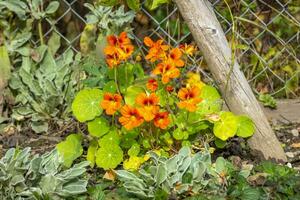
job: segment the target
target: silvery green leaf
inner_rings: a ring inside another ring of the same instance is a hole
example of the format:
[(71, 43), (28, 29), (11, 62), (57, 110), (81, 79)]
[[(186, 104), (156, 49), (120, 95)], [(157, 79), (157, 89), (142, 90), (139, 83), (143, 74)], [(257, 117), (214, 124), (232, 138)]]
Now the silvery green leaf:
[(56, 52), (57, 52), (61, 45), (61, 37), (54, 31), (53, 31), (50, 38), (49, 37), (48, 43), (49, 51), (50, 51), (52, 56), (55, 56)]
[(15, 175), (15, 177), (14, 175), (10, 181), (10, 186), (14, 186), (25, 181), (25, 178), (21, 175)]
[(55, 86), (53, 82), (47, 79), (45, 79), (44, 82), (45, 83), (44, 86), (45, 91), (50, 94), (54, 96), (59, 96), (59, 92)]
[(51, 1), (45, 10), (46, 13), (48, 14), (52, 14), (56, 12), (59, 7), (59, 2), (57, 1), (52, 1), (52, 3)]
[(73, 196), (79, 194), (85, 193), (87, 191), (86, 187), (88, 182), (85, 180), (80, 180), (76, 181), (66, 184), (63, 185), (63, 189), (59, 191), (57, 191), (59, 195), (64, 196)]
[(21, 47), (15, 50), (16, 52), (23, 56), (28, 57), (30, 56), (31, 50), (29, 47), (25, 46), (23, 47)]
[(178, 169), (178, 173), (184, 174), (189, 167), (191, 163), (191, 159), (192, 161), (191, 157), (188, 157), (184, 158), (182, 163), (179, 167)]
[(222, 157), (218, 157), (215, 164), (216, 164), (216, 172), (221, 173), (221, 172), (225, 172), (227, 170), (226, 165), (226, 160)]
[(166, 165), (168, 173), (173, 173), (177, 171), (178, 170), (178, 166), (177, 163), (179, 158), (178, 156), (174, 156), (171, 158), (167, 161), (166, 160)]
[(21, 47), (31, 39), (32, 35), (30, 32), (25, 32), (18, 34), (10, 43), (8, 46), (9, 51), (13, 52), (14, 51), (15, 51)]
[(205, 164), (202, 163), (204, 162), (200, 162), (195, 166), (194, 167), (194, 168), (192, 172), (193, 176), (193, 180), (197, 182), (200, 182), (202, 180), (206, 170), (206, 168)]
[(57, 175), (57, 177), (58, 177), (64, 180), (64, 181), (68, 181), (73, 179), (85, 173), (86, 171), (86, 167), (89, 166), (89, 162), (87, 161), (83, 162), (82, 162), (78, 164), (76, 164), (71, 168)]
[(32, 130), (37, 133), (47, 132), (48, 128), (48, 123), (46, 122), (41, 121), (39, 122), (32, 122), (31, 125)]
[(0, 6), (4, 6), (11, 11), (18, 15), (18, 16), (21, 20), (25, 20), (26, 18), (25, 16), (28, 9), (27, 4), (23, 2), (18, 0), (12, 0), (8, 1), (2, 1), (0, 2)]
[(55, 192), (57, 186), (59, 182), (59, 181), (54, 175), (50, 174), (46, 174), (45, 176), (42, 176), (41, 180), (39, 185), (40, 185), (42, 192), (46, 194)]
[(125, 170), (117, 170), (116, 173), (119, 178), (125, 180), (125, 181), (128, 180), (134, 180), (134, 181), (136, 180), (143, 181), (140, 179), (134, 174)]
[(168, 173), (167, 168), (165, 164), (162, 164), (158, 166), (155, 178), (156, 182), (156, 185), (159, 185), (164, 182), (167, 178)]
[(24, 115), (24, 116), (32, 114), (34, 112), (31, 108), (27, 107), (20, 107), (15, 110), (15, 111), (19, 113), (20, 115)]
[(190, 185), (188, 184), (182, 184), (177, 187), (176, 188), (177, 193), (180, 194), (181, 194), (188, 191), (190, 187)]

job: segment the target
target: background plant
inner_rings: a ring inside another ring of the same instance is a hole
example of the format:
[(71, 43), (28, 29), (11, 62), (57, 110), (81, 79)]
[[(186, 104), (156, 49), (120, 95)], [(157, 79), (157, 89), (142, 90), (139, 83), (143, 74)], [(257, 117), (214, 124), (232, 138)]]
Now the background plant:
[(73, 58), (74, 56), (73, 52), (70, 50), (57, 59), (54, 58), (50, 50), (47, 46), (40, 46), (39, 48), (31, 50), (30, 49), (26, 50), (34, 54), (23, 55), (21, 67), (12, 75), (10, 82), (10, 86), (16, 93), (15, 105), (12, 116), (16, 120), (20, 121), (30, 118), (30, 125), (33, 130), (38, 133), (47, 131), (50, 123), (54, 121), (58, 122), (63, 119), (66, 120), (69, 116), (70, 108), (70, 104), (76, 90), (76, 76), (74, 72), (76, 65), (76, 60), (78, 61), (80, 57)]
[(90, 163), (86, 162), (82, 162), (73, 166), (68, 169), (64, 169), (62, 163), (63, 161), (56, 150), (44, 154), (40, 156), (38, 155), (31, 156), (29, 147), (22, 150), (12, 148), (7, 151), (4, 157), (1, 158), (0, 162), (1, 166), (0, 179), (0, 193), (1, 199), (15, 200), (18, 199), (65, 199), (71, 197), (73, 198), (86, 192), (87, 181), (83, 175), (86, 171), (85, 167)]

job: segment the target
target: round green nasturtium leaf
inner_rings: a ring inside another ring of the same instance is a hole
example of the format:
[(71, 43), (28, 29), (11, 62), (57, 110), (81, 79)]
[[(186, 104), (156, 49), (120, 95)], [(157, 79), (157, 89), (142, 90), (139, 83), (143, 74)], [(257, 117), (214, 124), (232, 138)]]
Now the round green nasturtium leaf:
[(128, 151), (128, 155), (132, 157), (133, 156), (138, 156), (138, 155), (140, 152), (140, 145), (136, 143), (135, 144), (134, 143)]
[(214, 142), (216, 146), (216, 147), (221, 149), (225, 147), (227, 143), (226, 142), (226, 141), (221, 140), (217, 138), (216, 139)]
[(119, 145), (120, 143), (120, 137), (118, 133), (116, 132), (118, 131), (113, 130), (111, 131), (100, 139), (99, 140), (98, 142), (100, 146), (101, 147), (113, 145)]
[(77, 94), (72, 104), (72, 110), (75, 117), (76, 117), (78, 121), (83, 122), (91, 120), (100, 115), (103, 111), (100, 105), (100, 103), (103, 98), (103, 93), (101, 90), (97, 89), (84, 89), (77, 93)]
[(124, 131), (124, 128), (122, 131), (123, 134), (121, 138), (120, 146), (123, 148), (128, 149), (135, 143), (136, 143), (135, 137), (136, 139), (139, 133), (135, 130), (128, 131)]
[(214, 126), (213, 131), (215, 136), (220, 139), (224, 141), (225, 141), (229, 138), (234, 136), (236, 134), (238, 125), (237, 118), (233, 113), (229, 112), (221, 112), (220, 115), (220, 120), (215, 123)]
[(116, 93), (117, 91), (117, 87), (115, 82), (114, 81), (111, 81), (107, 82), (104, 86), (103, 91), (105, 92)]
[(90, 163), (90, 166), (93, 168), (95, 164), (96, 154), (98, 148), (98, 144), (96, 140), (93, 140), (90, 144), (88, 148), (87, 155), (87, 159)]
[(148, 149), (152, 147), (151, 146), (149, 139), (144, 139), (142, 142), (144, 148)]
[(187, 147), (191, 147), (191, 142), (187, 140), (183, 140), (185, 141), (182, 141), (182, 147), (187, 146)]
[(139, 94), (144, 92), (144, 89), (141, 87), (135, 86), (131, 86), (127, 88), (127, 91), (125, 95), (125, 100), (126, 104), (133, 106), (135, 104), (135, 100), (137, 96), (138, 94), (139, 96)]
[(200, 96), (202, 99), (202, 101), (198, 104), (198, 108), (196, 113), (201, 115), (205, 115), (213, 113), (218, 112), (221, 110), (222, 103), (220, 94), (219, 93), (216, 88), (213, 87), (208, 85), (206, 85), (201, 89), (201, 92)]
[(78, 134), (72, 134), (68, 136), (67, 137), (64, 142), (63, 141), (57, 144), (56, 147), (59, 153), (62, 157), (64, 161), (64, 165), (69, 168), (72, 164), (74, 160), (81, 156), (83, 152), (83, 149), (81, 144), (82, 136)]
[(99, 118), (96, 118), (92, 121), (88, 122), (88, 131), (90, 134), (91, 135), (96, 137), (100, 137), (104, 135), (109, 131), (110, 127), (108, 122), (105, 118), (101, 117), (97, 117)]
[(179, 140), (183, 140), (188, 139), (189, 135), (190, 134), (186, 131), (184, 131), (179, 128), (177, 128), (173, 133), (173, 135), (174, 139)]
[(245, 138), (249, 137), (253, 135), (255, 130), (255, 126), (253, 122), (249, 117), (245, 116), (237, 116), (238, 126), (236, 134), (237, 136)]
[(112, 145), (107, 145), (99, 148), (96, 153), (96, 165), (101, 168), (106, 169), (104, 170), (112, 169), (116, 168), (123, 160), (123, 152), (121, 148), (118, 145), (114, 144), (110, 144)]

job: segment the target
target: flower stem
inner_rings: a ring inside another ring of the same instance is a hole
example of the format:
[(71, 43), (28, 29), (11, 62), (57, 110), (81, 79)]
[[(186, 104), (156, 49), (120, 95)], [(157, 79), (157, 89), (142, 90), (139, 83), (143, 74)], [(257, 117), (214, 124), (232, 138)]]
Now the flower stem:
[(38, 24), (38, 28), (39, 36), (41, 43), (42, 46), (44, 43), (43, 33), (41, 20), (39, 20)]
[(118, 84), (117, 75), (117, 66), (115, 66), (114, 69), (114, 79), (118, 93), (121, 94), (120, 89)]

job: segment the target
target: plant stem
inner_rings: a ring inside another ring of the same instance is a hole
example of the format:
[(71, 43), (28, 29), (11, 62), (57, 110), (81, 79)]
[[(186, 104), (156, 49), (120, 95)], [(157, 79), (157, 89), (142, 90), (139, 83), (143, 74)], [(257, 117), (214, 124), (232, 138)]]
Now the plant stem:
[(118, 93), (121, 94), (120, 89), (118, 84), (117, 75), (117, 68), (115, 65), (114, 70), (114, 79)]
[(38, 30), (41, 43), (42, 46), (44, 43), (43, 33), (41, 20), (39, 20), (38, 25)]

